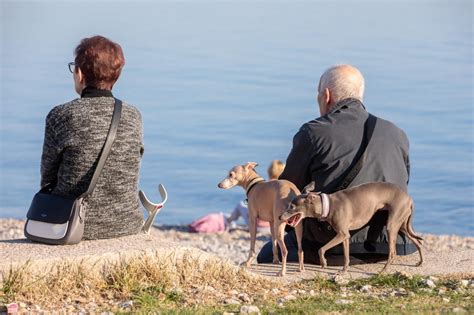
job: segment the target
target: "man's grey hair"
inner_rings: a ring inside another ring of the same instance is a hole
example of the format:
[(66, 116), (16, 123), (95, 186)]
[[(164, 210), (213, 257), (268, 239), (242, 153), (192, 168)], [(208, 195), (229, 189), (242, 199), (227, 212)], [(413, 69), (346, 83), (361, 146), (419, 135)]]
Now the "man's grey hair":
[(346, 64), (332, 66), (326, 70), (321, 77), (320, 81), (319, 92), (320, 92), (327, 88), (330, 92), (332, 98), (335, 103), (347, 98), (355, 98), (361, 101), (363, 100), (365, 85), (364, 79), (360, 71), (354, 67)]

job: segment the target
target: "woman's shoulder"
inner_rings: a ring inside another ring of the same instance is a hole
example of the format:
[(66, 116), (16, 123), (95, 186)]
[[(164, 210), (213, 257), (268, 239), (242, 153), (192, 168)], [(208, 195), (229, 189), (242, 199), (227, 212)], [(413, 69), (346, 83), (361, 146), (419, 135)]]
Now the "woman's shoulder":
[(69, 116), (74, 109), (76, 107), (72, 106), (76, 104), (79, 102), (80, 98), (77, 98), (73, 100), (59, 105), (54, 106), (49, 112), (46, 117), (46, 122), (50, 124), (52, 124), (56, 123), (65, 119), (65, 117)]
[(123, 102), (123, 109), (124, 113), (134, 119), (136, 119), (141, 121), (142, 119), (141, 113), (138, 108), (133, 105), (129, 104), (130, 103)]

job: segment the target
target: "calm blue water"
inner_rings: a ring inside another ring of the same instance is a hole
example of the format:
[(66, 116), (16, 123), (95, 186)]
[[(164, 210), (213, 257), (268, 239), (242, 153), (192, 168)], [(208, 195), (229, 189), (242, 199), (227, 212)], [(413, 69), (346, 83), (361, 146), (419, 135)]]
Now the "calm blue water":
[(319, 115), (314, 95), (320, 75), (331, 64), (346, 62), (358, 66), (366, 77), (366, 106), (371, 112), (394, 122), (406, 131), (411, 141), (412, 175), (409, 190), (416, 203), (415, 229), (421, 232), (473, 235), (474, 168), (473, 155), (473, 30), (472, 1), (418, 2), (309, 2), (267, 2), (249, 3), (225, 2), (133, 3), (97, 2), (81, 3), (1, 1), (1, 148), (0, 217), (23, 218), (39, 183), (39, 167), (43, 137), (45, 116), (52, 107), (76, 97), (66, 63), (73, 60), (73, 50), (81, 38), (97, 34), (107, 36), (121, 44), (125, 53), (126, 65), (122, 76), (114, 89), (115, 95), (139, 108), (143, 114), (146, 146), (139, 186), (156, 199), (158, 183), (165, 183), (170, 195), (169, 203), (156, 220), (162, 223), (186, 223), (208, 212), (229, 211), (243, 195), (243, 190), (220, 191), (216, 186), (231, 166), (248, 161), (258, 161), (263, 175), (271, 159), (286, 159), (293, 136), (301, 124)]

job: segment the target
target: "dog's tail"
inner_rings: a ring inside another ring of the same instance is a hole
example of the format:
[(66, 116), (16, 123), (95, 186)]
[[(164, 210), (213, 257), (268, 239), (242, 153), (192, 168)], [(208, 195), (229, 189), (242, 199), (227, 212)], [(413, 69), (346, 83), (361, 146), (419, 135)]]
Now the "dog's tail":
[(412, 225), (412, 219), (414, 208), (413, 202), (411, 202), (411, 213), (408, 219), (407, 224), (407, 230), (410, 235), (415, 238), (419, 240), (423, 240), (423, 238), (417, 235), (414, 231)]

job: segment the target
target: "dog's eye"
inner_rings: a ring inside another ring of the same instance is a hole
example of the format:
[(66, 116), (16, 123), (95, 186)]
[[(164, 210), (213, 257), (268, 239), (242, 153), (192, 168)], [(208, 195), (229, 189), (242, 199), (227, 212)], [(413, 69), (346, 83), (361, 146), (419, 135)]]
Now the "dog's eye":
[(232, 173), (228, 173), (230, 174), (227, 176), (232, 177)]

